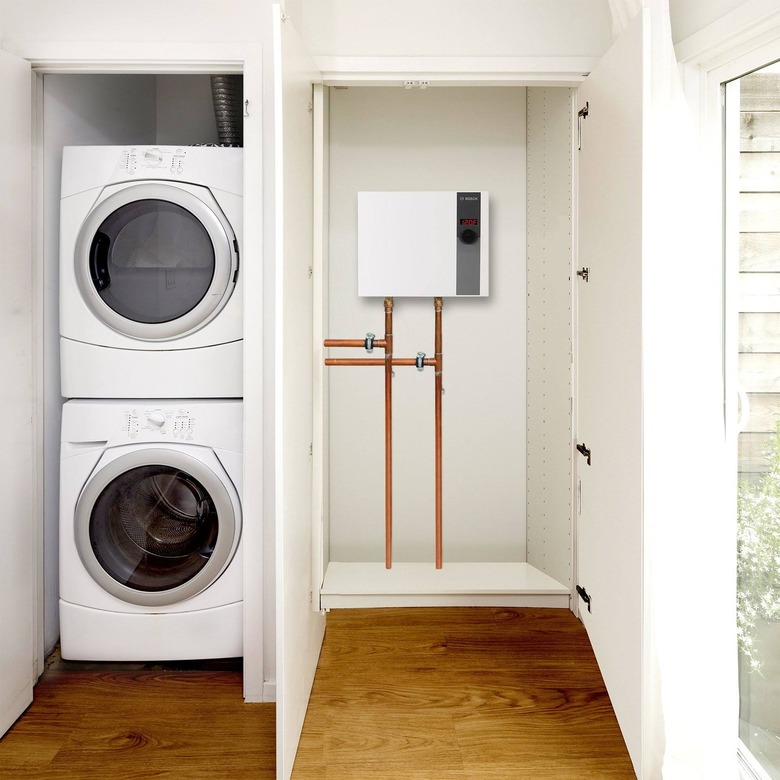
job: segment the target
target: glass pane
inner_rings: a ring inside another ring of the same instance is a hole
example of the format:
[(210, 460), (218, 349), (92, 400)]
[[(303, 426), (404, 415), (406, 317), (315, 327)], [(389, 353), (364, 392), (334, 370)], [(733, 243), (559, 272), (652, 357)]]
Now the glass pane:
[(95, 503), (90, 520), (90, 542), (97, 560), (113, 579), (134, 589), (147, 592), (168, 590), (189, 581), (207, 564), (214, 550), (218, 533), (218, 517), (211, 498), (203, 486), (191, 476), (174, 468), (162, 465), (149, 465), (131, 469), (116, 478), (103, 490)]
[(215, 268), (215, 253), (210, 237), (200, 221), (187, 210), (170, 202), (152, 199), (135, 201), (116, 210), (101, 224), (92, 241), (89, 260), (92, 282), (104, 302), (114, 311), (127, 319), (142, 323), (162, 323), (177, 319), (193, 309), (203, 298), (211, 285)]
[(740, 739), (770, 778), (780, 778), (780, 176), (780, 69), (774, 66), (744, 77), (726, 93), (733, 100), (728, 110), (740, 112), (731, 125), (740, 141), (731, 140), (732, 162), (738, 174), (738, 193), (734, 193), (733, 210), (739, 212), (738, 235), (733, 237), (735, 259), (730, 278), (735, 286), (738, 315), (736, 347), (739, 400), (737, 542), (738, 554), (737, 581), (740, 706)]

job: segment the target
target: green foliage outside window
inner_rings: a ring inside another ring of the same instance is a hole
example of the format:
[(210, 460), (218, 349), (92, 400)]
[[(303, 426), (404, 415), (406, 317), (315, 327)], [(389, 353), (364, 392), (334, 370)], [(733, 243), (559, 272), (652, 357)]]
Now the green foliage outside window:
[(740, 483), (738, 488), (737, 569), (737, 631), (739, 648), (749, 661), (752, 670), (760, 671), (761, 661), (757, 656), (754, 642), (757, 620), (780, 621), (780, 421), (767, 456), (770, 468), (756, 484)]

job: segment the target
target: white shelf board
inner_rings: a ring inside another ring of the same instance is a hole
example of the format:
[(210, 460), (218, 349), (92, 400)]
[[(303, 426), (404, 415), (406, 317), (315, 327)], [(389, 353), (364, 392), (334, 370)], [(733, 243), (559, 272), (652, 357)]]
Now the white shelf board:
[(438, 571), (432, 563), (394, 563), (390, 570), (378, 562), (330, 562), (327, 568), (321, 591), (320, 605), (323, 609), (367, 607), (416, 606), (500, 606), (569, 608), (570, 589), (527, 563), (491, 562), (469, 563), (460, 562), (446, 563)]

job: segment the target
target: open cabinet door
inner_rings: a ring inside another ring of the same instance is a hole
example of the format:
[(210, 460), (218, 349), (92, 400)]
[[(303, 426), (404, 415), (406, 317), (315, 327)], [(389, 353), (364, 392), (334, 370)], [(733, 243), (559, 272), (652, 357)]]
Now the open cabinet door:
[(587, 630), (636, 772), (641, 778), (642, 646), (642, 339), (643, 179), (649, 15), (642, 11), (610, 49), (578, 90), (580, 133), (578, 204), (579, 214), (577, 304), (577, 467), (578, 481), (577, 560), (580, 615)]
[(36, 517), (34, 495), (36, 469), (33, 442), (32, 329), (33, 313), (32, 303), (31, 164), (31, 76), (29, 62), (0, 51), (0, 84), (3, 106), (0, 116), (0, 258), (3, 282), (0, 286), (0, 364), (2, 368), (3, 444), (0, 456), (2, 507), (0, 514), (0, 659), (0, 735), (4, 734), (31, 702), (34, 670), (35, 567), (34, 546)]
[(312, 359), (312, 280), (310, 276), (313, 252), (312, 85), (321, 79), (290, 21), (283, 19), (278, 5), (274, 7), (274, 61), (275, 163), (276, 331), (275, 384), (276, 406), (276, 498), (277, 776), (285, 780), (290, 777), (324, 633), (324, 616), (312, 610), (312, 523), (312, 468), (311, 457), (313, 392)]

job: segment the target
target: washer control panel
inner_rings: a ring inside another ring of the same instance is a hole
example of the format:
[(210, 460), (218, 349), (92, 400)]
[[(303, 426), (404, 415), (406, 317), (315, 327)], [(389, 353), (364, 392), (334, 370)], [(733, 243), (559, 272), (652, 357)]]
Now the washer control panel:
[(121, 432), (132, 440), (141, 437), (146, 440), (159, 436), (160, 440), (171, 439), (183, 441), (192, 441), (195, 428), (195, 418), (188, 409), (180, 407), (138, 407), (126, 410), (122, 415)]
[(120, 162), (120, 167), (123, 172), (130, 175), (140, 174), (147, 177), (155, 171), (168, 174), (180, 175), (184, 173), (186, 157), (186, 148), (180, 147), (171, 147), (155, 146), (151, 147), (140, 146), (123, 149)]

